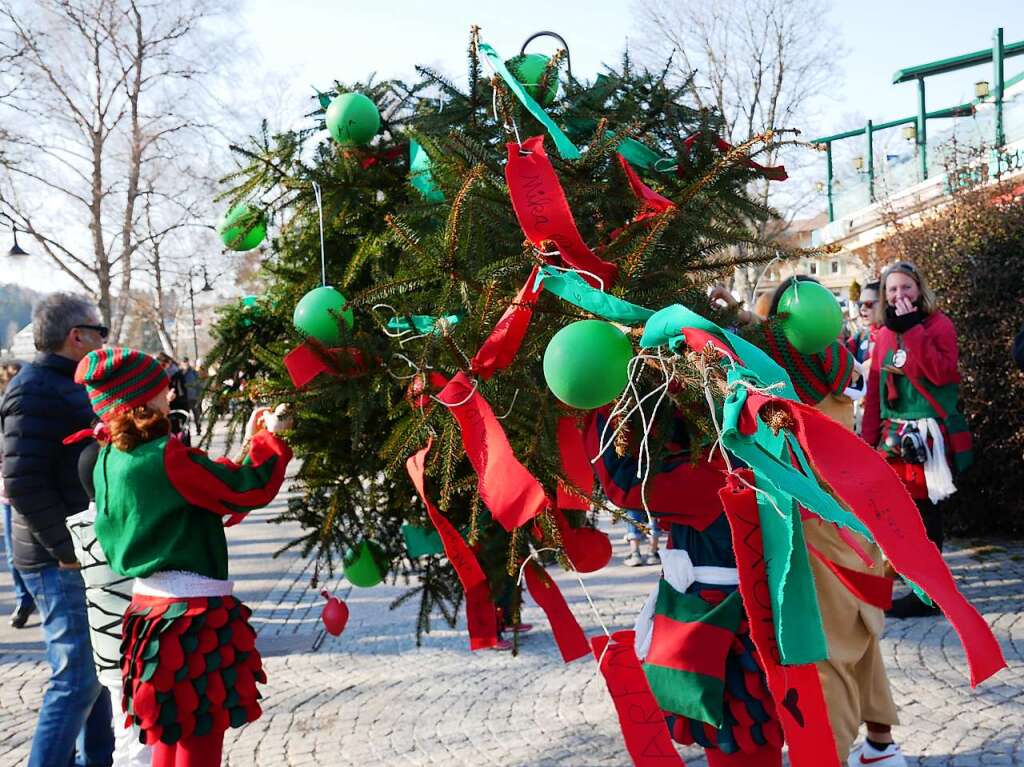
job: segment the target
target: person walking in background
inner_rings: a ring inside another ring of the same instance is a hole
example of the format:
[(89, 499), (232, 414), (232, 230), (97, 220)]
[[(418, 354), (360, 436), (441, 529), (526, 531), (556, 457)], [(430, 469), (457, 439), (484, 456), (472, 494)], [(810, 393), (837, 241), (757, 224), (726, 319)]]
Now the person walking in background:
[(879, 326), (876, 321), (876, 308), (879, 298), (879, 281), (869, 282), (862, 290), (858, 303), (858, 325), (855, 331), (849, 338), (847, 347), (857, 361), (862, 364), (868, 363)]
[(659, 531), (656, 526), (648, 532), (646, 536), (648, 543), (648, 553), (645, 558), (640, 552), (640, 544), (645, 536), (638, 525), (649, 526), (648, 518), (642, 510), (627, 510), (627, 541), (629, 548), (629, 554), (623, 561), (624, 565), (632, 567), (644, 565), (655, 565), (660, 564), (659, 544)]
[(182, 435), (187, 446), (190, 442), (186, 428), (190, 414), (190, 402), (186, 382), (182, 370), (178, 365), (175, 360), (165, 353), (161, 352), (155, 357), (168, 376), (169, 386), (169, 394), (168, 398), (171, 409), (169, 419), (171, 426), (171, 433), (175, 435)]
[[(883, 452), (917, 504), (929, 538), (941, 551), (944, 539), (941, 501), (956, 491), (952, 471), (963, 471), (972, 461), (970, 434), (964, 417), (958, 412), (959, 384), (957, 333), (950, 319), (937, 308), (936, 301), (922, 274), (912, 263), (900, 261), (884, 270), (880, 283), (881, 300), (876, 307), (876, 321), (880, 326), (872, 353), (862, 428), (862, 439)], [(925, 603), (912, 593), (894, 602), (888, 615), (898, 618), (939, 614), (939, 608)]]
[(193, 367), (189, 358), (184, 356), (181, 365), (181, 373), (195, 428), (198, 436), (200, 429), (201, 417), (202, 381), (198, 369)]
[[(15, 608), (10, 619), (10, 625), (19, 630), (25, 626), (29, 617), (36, 610), (35, 603), (14, 563), (12, 523), (12, 508), (5, 494), (2, 473), (3, 451), (0, 443), (0, 504), (3, 514), (5, 554), (11, 576), (15, 600)], [(0, 370), (0, 400), (9, 383), (21, 368), (19, 363), (7, 363)]]
[(66, 519), (89, 506), (78, 476), (79, 445), (63, 445), (65, 435), (90, 426), (95, 417), (84, 387), (72, 380), (77, 363), (90, 352), (101, 347), (109, 331), (101, 325), (95, 306), (82, 297), (57, 292), (41, 299), (33, 310), (33, 330), (37, 356), (9, 383), (0, 408), (0, 419), (4, 440), (3, 479), (13, 510), (14, 562), (41, 615), (44, 644), (51, 672), (32, 742), (28, 767), (50, 767), (110, 765), (113, 748), (110, 696), (98, 681), (89, 638), (84, 583)]

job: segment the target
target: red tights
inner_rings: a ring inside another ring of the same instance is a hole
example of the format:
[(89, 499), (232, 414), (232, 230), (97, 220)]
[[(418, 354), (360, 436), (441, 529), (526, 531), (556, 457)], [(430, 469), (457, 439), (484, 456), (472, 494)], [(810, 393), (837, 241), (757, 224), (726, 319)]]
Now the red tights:
[(224, 731), (220, 731), (201, 736), (192, 736), (181, 739), (178, 743), (171, 745), (159, 742), (152, 747), (152, 767), (220, 767), (224, 735)]
[(707, 759), (708, 767), (782, 767), (782, 750), (770, 746), (766, 746), (752, 753), (737, 752), (733, 754), (726, 754), (716, 749), (705, 749)]

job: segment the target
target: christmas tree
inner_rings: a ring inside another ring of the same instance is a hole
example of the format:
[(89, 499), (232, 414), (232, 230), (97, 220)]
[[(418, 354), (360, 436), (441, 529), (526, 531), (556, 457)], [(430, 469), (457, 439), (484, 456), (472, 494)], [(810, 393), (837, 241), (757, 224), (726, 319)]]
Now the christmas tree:
[[(583, 414), (561, 402), (546, 385), (542, 357), (558, 330), (594, 315), (537, 287), (538, 279), (594, 286), (629, 304), (656, 308), (679, 302), (700, 311), (707, 306), (706, 288), (739, 262), (768, 261), (780, 253), (758, 242), (748, 224), (771, 215), (744, 192), (755, 174), (784, 179), (784, 170), (758, 166), (751, 158), (778, 137), (760, 136), (735, 149), (721, 141), (719, 115), (687, 106), (687, 83), (671, 85), (661, 73), (638, 68), (628, 58), (589, 81), (565, 71), (567, 54), (520, 56), (505, 62), (472, 31), (468, 55), (468, 85), (463, 89), (426, 67), (415, 84), (392, 81), (340, 85), (321, 95), (305, 129), (273, 136), (263, 135), (236, 149), (243, 162), (223, 200), (264, 211), (276, 231), (265, 267), (266, 293), (225, 310), (216, 330), (219, 342), (211, 357), (211, 422), (230, 412), (236, 433), (247, 415), (238, 400), (294, 402), (297, 419), (291, 442), (302, 461), (295, 498), (284, 515), (307, 531), (294, 545), (330, 569), (349, 551), (348, 567), (372, 566), (417, 581), (401, 599), (420, 598), (419, 632), (427, 630), (435, 609), (454, 623), (464, 590), (448, 556), (409, 551), (407, 536), (429, 537), (435, 526), (411, 481), (407, 461), (416, 455), (426, 471), (423, 491), (482, 567), (493, 599), (515, 613), (518, 600), (515, 575), (531, 548), (556, 550), (563, 566), (572, 567), (564, 535), (585, 524), (592, 484), (567, 476), (560, 445)], [(293, 310), (308, 292), (330, 284), (348, 300), (332, 310), (317, 306), (328, 332), (312, 339), (293, 325)], [(708, 440), (712, 430), (699, 374), (682, 370), (670, 397), (677, 408), (694, 405), (690, 440)], [(493, 438), (495, 426), (508, 442), (507, 472), (482, 471), (473, 429)], [(662, 381), (655, 365), (630, 368), (641, 389)], [(296, 382), (281, 361), (296, 348), (291, 358), (311, 379)], [(363, 94), (380, 111), (379, 131), (366, 105), (351, 94)], [(518, 491), (519, 518), (499, 497)], [(546, 500), (530, 512), (538, 491)], [(672, 418), (663, 407), (657, 421)]]

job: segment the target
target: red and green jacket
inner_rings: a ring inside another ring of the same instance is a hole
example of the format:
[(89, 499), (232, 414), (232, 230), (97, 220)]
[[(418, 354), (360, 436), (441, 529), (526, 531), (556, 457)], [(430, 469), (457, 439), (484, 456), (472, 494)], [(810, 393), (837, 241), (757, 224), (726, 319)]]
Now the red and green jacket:
[[(948, 455), (955, 468), (961, 470), (970, 464), (972, 444), (966, 421), (958, 409), (959, 390), (958, 349), (956, 331), (950, 319), (944, 313), (936, 311), (906, 333), (898, 334), (887, 327), (879, 329), (871, 361), (862, 428), (862, 436), (869, 444), (884, 447), (888, 436), (900, 427), (893, 419), (904, 422), (933, 417), (939, 422), (949, 446)], [(894, 355), (899, 348), (905, 352), (906, 358), (898, 373), (891, 369)]]
[(97, 511), (95, 533), (113, 571), (127, 577), (146, 577), (161, 571), (186, 571), (221, 580), (228, 579), (228, 559), (224, 525), (238, 522), (247, 512), (270, 503), (281, 487), (292, 450), (278, 437), (265, 430), (254, 436), (249, 454), (241, 466), (223, 458), (215, 462), (200, 450), (187, 447), (178, 439), (164, 436), (123, 452), (110, 444), (101, 448), (94, 471)]

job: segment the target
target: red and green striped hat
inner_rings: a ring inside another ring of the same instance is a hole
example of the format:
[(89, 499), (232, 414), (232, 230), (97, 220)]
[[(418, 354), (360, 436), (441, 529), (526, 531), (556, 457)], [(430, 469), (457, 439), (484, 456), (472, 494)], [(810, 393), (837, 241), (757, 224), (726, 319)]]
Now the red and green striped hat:
[(169, 377), (160, 364), (154, 357), (139, 351), (121, 347), (99, 349), (90, 353), (80, 361), (75, 374), (75, 383), (85, 384), (94, 412), (105, 422), (116, 414), (145, 404), (169, 386)]

